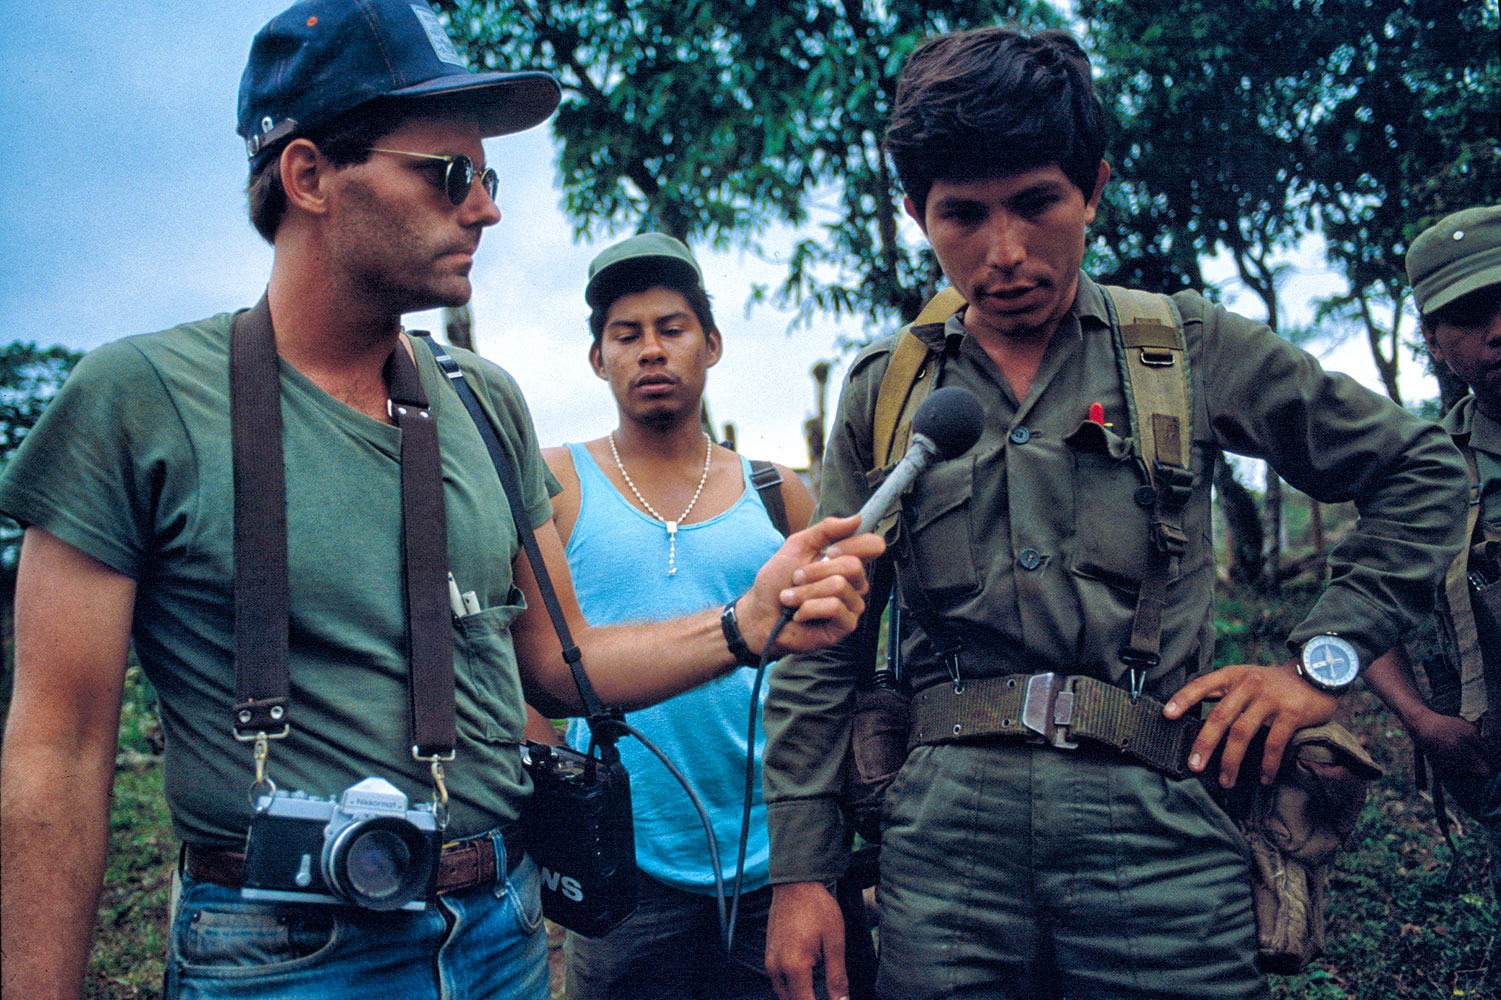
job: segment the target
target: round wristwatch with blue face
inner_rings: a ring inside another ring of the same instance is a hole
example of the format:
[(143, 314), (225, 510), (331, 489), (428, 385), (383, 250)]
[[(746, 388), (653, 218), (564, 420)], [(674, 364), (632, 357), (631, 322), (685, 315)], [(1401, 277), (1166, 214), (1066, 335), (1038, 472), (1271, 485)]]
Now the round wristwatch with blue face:
[(1334, 634), (1323, 634), (1312, 637), (1305, 642), (1296, 664), (1298, 675), (1317, 689), (1330, 693), (1342, 693), (1360, 674), (1360, 662), (1358, 653), (1349, 642)]

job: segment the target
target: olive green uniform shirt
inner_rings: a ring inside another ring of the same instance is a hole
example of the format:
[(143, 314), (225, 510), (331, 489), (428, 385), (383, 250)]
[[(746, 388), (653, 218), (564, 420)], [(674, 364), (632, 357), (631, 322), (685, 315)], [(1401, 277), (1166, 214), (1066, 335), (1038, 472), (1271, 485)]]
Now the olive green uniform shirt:
[(1471, 447), (1475, 455), (1480, 484), (1480, 522), (1501, 530), (1501, 426), (1479, 410), (1474, 395), (1470, 394), (1461, 399), (1446, 415), (1442, 425), (1458, 445)]
[[(913, 330), (945, 351), (938, 382), (974, 391), (986, 411), (982, 437), (967, 454), (929, 468), (904, 499), (916, 569), (915, 575), (963, 649), (963, 672), (972, 677), (1053, 671), (1126, 682), (1118, 650), (1126, 644), (1148, 553), (1151, 507), (1137, 504), (1140, 477), (1103, 291), (1082, 274), (1076, 301), (1050, 342), (1026, 399), (1020, 401), (981, 347), (965, 335), (961, 316)], [(1162, 631), (1162, 662), (1145, 677), (1145, 692), (1164, 700), (1211, 663), (1214, 641), (1210, 487), (1215, 456), (1222, 450), (1263, 458), (1292, 486), (1326, 503), (1355, 501), (1361, 520), (1328, 556), (1332, 583), (1288, 640), (1294, 646), (1316, 633), (1339, 632), (1370, 662), (1431, 606), (1433, 587), (1459, 545), (1465, 471), (1460, 456), (1440, 427), (1408, 413), (1344, 375), (1324, 371), (1314, 358), (1260, 324), (1225, 311), (1193, 292), (1173, 296), (1184, 320), (1189, 361), (1194, 489), (1183, 515), (1188, 550), (1172, 564)], [(782, 660), (772, 678), (764, 714), (768, 737), (765, 768), (774, 882), (826, 880), (843, 872), (845, 840), (839, 802), (856, 673), (870, 649), (883, 595), (874, 594), (860, 630), (828, 651)], [(872, 467), (872, 415), (892, 343), (889, 339), (865, 349), (851, 365), (827, 448), (818, 514), (856, 511), (872, 492), (864, 474)], [(904, 669), (915, 691), (948, 678), (920, 628), (904, 645)], [(1106, 434), (1076, 435), (1095, 402), (1103, 406)]]
[[(1479, 509), (1476, 529), (1471, 543), (1501, 538), (1501, 426), (1479, 410), (1473, 392), (1459, 401), (1444, 418), (1444, 426), (1459, 447), (1468, 447), (1474, 455), (1479, 485)], [(1448, 693), (1440, 698), (1436, 689), (1434, 702), (1474, 723), (1496, 699), (1496, 694), (1486, 695), (1486, 688), (1501, 692), (1501, 681), (1481, 656), (1482, 667), (1477, 676), (1466, 676), (1458, 649), (1459, 644), (1447, 595), (1442, 585), (1438, 593), (1436, 614), (1445, 643), (1444, 650), (1457, 682), (1452, 705), (1447, 703)], [(1489, 559), (1468, 566), (1488, 577), (1493, 573)], [(1473, 550), (1469, 558), (1478, 559)]]
[[(252, 749), (232, 733), (234, 620), (233, 495), (227, 354), (231, 315), (221, 316), (107, 344), (83, 358), (0, 478), (0, 509), (23, 523), (40, 527), (138, 583), (131, 638), (142, 667), (158, 694), (165, 736), (165, 787), (177, 836), (190, 844), (242, 846), (251, 815)], [(400, 517), (400, 430), (338, 402), (283, 360), (280, 364), (288, 532), (291, 696), (289, 737), (271, 743), (268, 776), (281, 789), (328, 798), (370, 775), (390, 780), (415, 804), (433, 799), (428, 765), (412, 760)], [(458, 744), (447, 773), (453, 838), (469, 836), (514, 819), (530, 786), (518, 757), (526, 711), (508, 624), (525, 604), (511, 577), (520, 541), (502, 487), (473, 422), (429, 352), (418, 347), (414, 357), (439, 430), (450, 569), (462, 591), (474, 591), (482, 611), (453, 621)], [(548, 520), (557, 485), (542, 461), (525, 401), (508, 373), (474, 355), (454, 349), (519, 473), (527, 515), (535, 526)]]

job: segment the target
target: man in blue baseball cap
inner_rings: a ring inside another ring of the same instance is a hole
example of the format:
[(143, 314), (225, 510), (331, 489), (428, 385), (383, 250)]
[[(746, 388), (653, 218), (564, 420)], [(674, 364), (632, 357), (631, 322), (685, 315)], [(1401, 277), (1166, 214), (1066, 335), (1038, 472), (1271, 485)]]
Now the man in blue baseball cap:
[[(559, 86), (544, 72), (470, 73), (423, 0), (304, 0), (271, 21), (255, 38), (241, 85), (238, 129), (247, 144), (251, 220), (275, 249), (266, 295), (253, 307), (103, 346), (82, 361), (0, 479), (0, 509), (26, 526), (18, 573), (15, 681), (2, 758), (4, 997), (77, 997), (102, 877), (123, 681), (130, 644), (161, 700), (167, 801), (184, 851), (165, 976), (168, 997), (419, 998), (548, 996), (538, 870), (517, 838), (517, 816), (530, 787), (519, 756), (527, 700), (553, 715), (579, 711), (578, 695), (499, 480), (478, 431), (431, 353), (401, 332), (403, 313), (468, 301), (474, 251), (500, 213), (482, 139), (538, 125), (558, 104)], [(559, 489), (542, 460), (522, 395), (504, 370), (454, 349), (520, 479), (520, 500), (600, 698), (610, 705), (648, 705), (735, 669), (747, 647), (760, 653), (784, 607), (797, 609), (775, 650), (811, 649), (848, 633), (863, 608), (863, 563), (882, 549), (874, 535), (850, 538), (854, 517), (794, 534), (730, 606), (652, 625), (590, 629), (578, 609), (548, 498)]]

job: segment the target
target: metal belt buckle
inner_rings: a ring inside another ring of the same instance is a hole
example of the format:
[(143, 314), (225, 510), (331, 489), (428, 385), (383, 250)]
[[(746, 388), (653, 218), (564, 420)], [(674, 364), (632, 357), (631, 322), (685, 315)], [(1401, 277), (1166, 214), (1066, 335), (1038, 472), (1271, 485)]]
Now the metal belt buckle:
[(1030, 730), (1037, 734), (1041, 741), (1061, 749), (1076, 749), (1079, 744), (1068, 739), (1067, 730), (1072, 721), (1074, 694), (1072, 677), (1061, 677), (1052, 671), (1029, 677), (1022, 712), (1022, 723)]

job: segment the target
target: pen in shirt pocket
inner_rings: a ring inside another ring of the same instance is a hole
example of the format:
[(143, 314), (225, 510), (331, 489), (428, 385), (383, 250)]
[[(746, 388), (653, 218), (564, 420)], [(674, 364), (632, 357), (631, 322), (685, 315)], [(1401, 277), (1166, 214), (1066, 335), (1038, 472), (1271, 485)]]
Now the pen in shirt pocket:
[(450, 571), (447, 578), (450, 603), (452, 612), (455, 617), (464, 617), (468, 613), (465, 604), (454, 577)]

